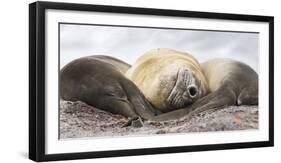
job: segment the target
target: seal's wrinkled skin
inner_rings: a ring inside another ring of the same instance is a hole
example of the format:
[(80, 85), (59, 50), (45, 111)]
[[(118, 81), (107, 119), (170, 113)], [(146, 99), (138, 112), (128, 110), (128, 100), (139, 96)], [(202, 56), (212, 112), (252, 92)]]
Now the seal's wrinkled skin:
[(200, 66), (200, 65), (194, 57), (189, 54), (177, 51), (170, 49), (156, 49), (149, 51), (140, 57), (125, 74), (127, 78), (134, 82), (143, 93), (147, 99), (151, 102), (154, 107), (158, 109), (162, 112), (169, 112), (181, 108), (185, 107), (193, 103), (200, 98), (204, 96), (207, 92), (207, 82)]

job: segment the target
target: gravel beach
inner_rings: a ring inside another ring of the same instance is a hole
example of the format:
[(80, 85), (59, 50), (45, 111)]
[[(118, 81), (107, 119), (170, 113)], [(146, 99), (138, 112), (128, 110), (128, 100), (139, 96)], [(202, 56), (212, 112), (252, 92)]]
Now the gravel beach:
[(177, 120), (161, 122), (145, 121), (144, 126), (139, 128), (130, 126), (126, 127), (121, 127), (126, 123), (128, 119), (120, 115), (115, 115), (90, 106), (82, 102), (73, 102), (61, 100), (60, 103), (60, 118), (59, 122), (60, 130), (60, 139), (95, 137), (111, 136), (134, 135), (149, 135), (154, 134), (177, 133), (199, 132), (222, 131), (237, 130), (258, 129), (258, 106), (231, 106), (220, 109), (216, 111), (209, 111), (197, 114), (190, 118), (184, 118)]

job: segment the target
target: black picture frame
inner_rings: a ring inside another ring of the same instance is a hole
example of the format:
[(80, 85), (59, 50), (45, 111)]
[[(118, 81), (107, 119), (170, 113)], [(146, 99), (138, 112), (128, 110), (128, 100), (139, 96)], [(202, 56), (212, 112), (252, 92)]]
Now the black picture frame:
[[(45, 2), (35, 2), (29, 5), (29, 159), (36, 161), (50, 161), (61, 160), (82, 159), (91, 158), (112, 157), (121, 156), (144, 155), (151, 154), (172, 153), (196, 151), (218, 150), (227, 149), (263, 147), (274, 146), (274, 118), (273, 114), (274, 96), (274, 50), (274, 18), (270, 16), (247, 15), (219, 13), (203, 12), (186, 11), (159, 9), (111, 6), (80, 4), (65, 3)], [(45, 154), (45, 136), (46, 132), (45, 125), (45, 93), (46, 89), (45, 84), (45, 49), (45, 11), (48, 9), (78, 11), (88, 11), (129, 14), (154, 15), (180, 17), (203, 18), (212, 19), (250, 21), (259, 22), (269, 22), (269, 84), (268, 88), (269, 92), (269, 139), (268, 141), (237, 143), (222, 144), (204, 145), (186, 146), (174, 147), (164, 147), (144, 149), (106, 151), (75, 153), (71, 153)]]

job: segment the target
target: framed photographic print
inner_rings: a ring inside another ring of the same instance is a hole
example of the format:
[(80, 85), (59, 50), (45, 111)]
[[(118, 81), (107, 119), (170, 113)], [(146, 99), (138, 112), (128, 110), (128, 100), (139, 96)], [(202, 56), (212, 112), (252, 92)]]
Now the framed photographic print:
[(47, 161), (106, 157), (139, 155), (244, 148), (273, 146), (273, 86), (273, 45), (273, 17), (269, 16), (247, 15), (141, 8), (48, 2), (36, 2), (29, 5), (29, 158), (35, 161)]

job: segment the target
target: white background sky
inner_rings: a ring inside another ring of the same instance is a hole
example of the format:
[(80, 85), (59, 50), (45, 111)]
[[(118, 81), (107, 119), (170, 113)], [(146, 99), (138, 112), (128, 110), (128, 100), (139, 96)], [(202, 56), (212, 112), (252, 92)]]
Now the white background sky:
[(61, 68), (66, 64), (75, 59), (83, 56), (94, 55), (109, 55), (120, 59), (128, 63), (133, 64), (139, 56), (152, 49), (157, 48), (169, 48), (190, 53), (194, 56), (201, 62), (211, 58), (220, 57), (224, 57), (236, 59), (248, 64), (258, 72), (258, 67), (259, 51), (258, 47), (259, 41), (257, 33), (248, 33), (226, 32), (209, 31), (187, 30), (165, 29), (146, 28), (128, 27), (85, 25), (61, 24), (60, 29), (60, 60)]

